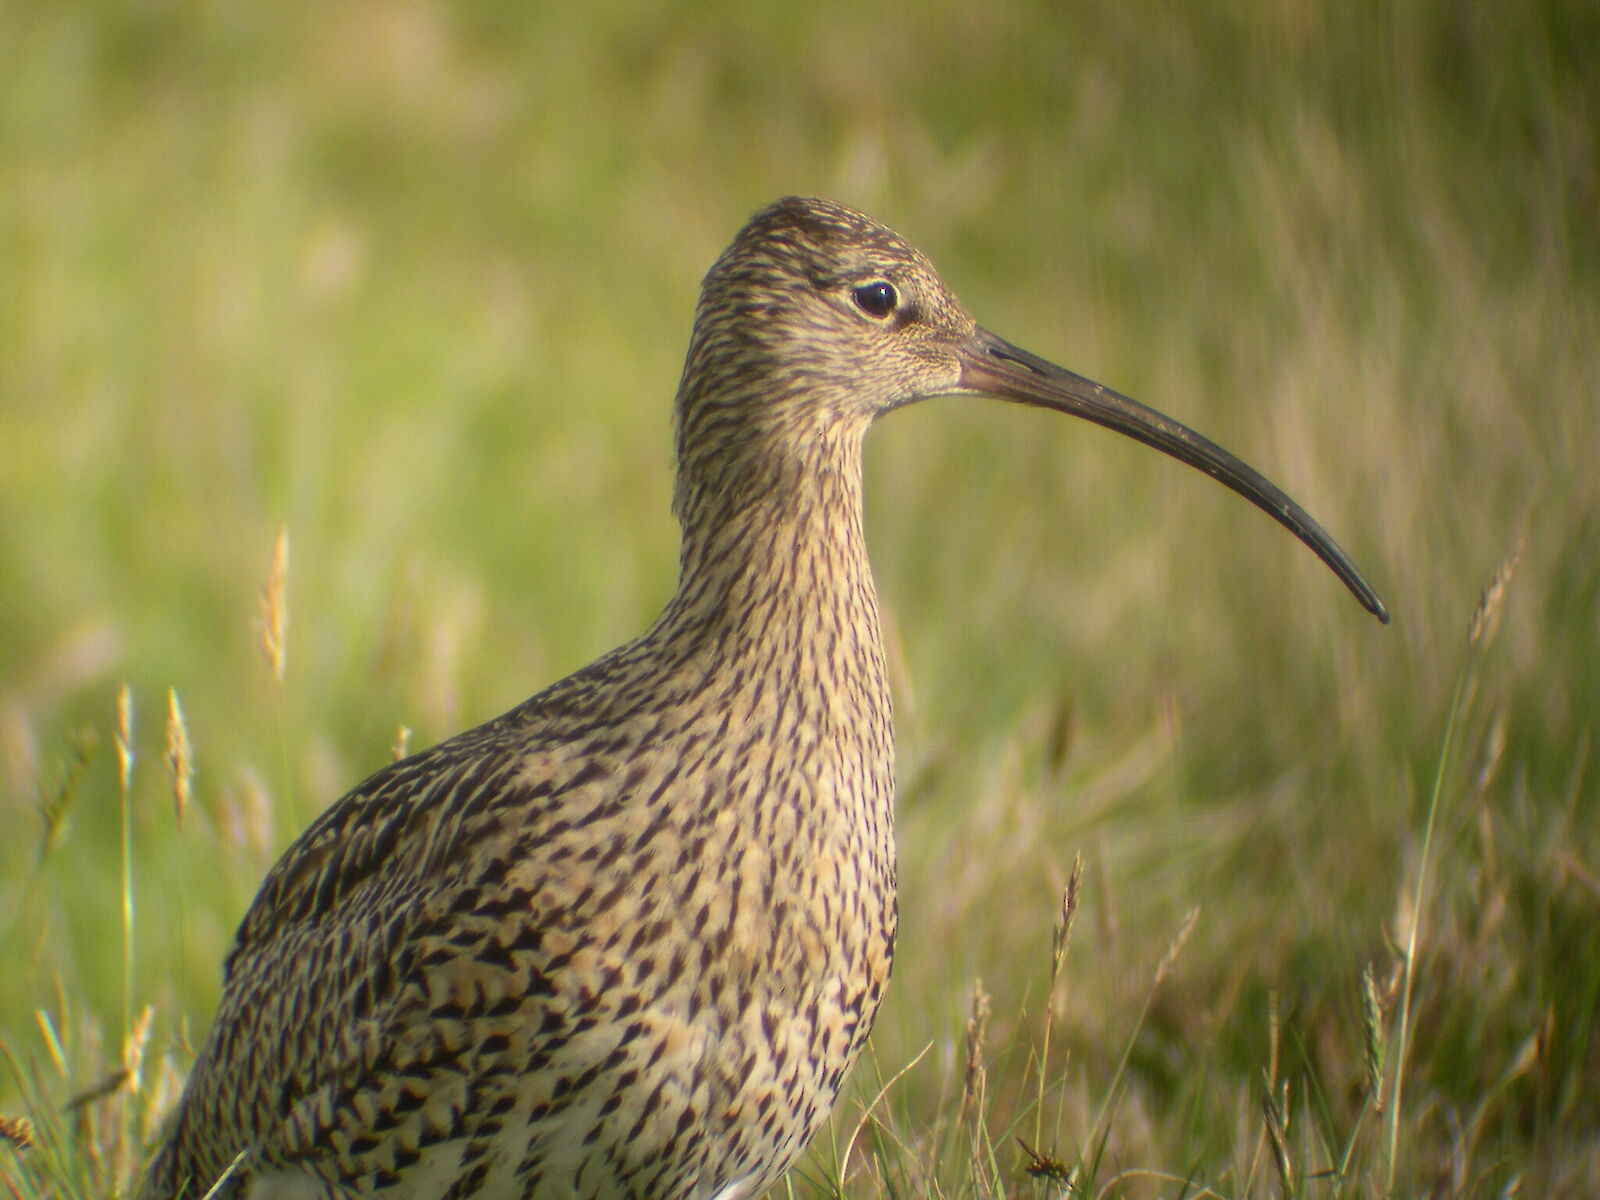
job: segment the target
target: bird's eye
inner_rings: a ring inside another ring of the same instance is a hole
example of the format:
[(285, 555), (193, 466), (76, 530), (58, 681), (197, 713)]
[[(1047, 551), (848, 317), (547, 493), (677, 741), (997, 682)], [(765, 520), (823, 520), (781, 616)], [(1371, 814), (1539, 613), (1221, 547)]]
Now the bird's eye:
[(888, 317), (896, 310), (899, 300), (896, 290), (893, 285), (885, 281), (879, 280), (853, 288), (853, 298), (858, 308), (872, 318), (881, 320)]

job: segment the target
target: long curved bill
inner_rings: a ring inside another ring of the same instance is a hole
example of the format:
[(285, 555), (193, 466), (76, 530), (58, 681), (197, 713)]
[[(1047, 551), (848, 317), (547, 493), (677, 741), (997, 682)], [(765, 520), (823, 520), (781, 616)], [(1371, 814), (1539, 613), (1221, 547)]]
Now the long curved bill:
[(1365, 608), (1385, 624), (1389, 619), (1387, 607), (1341, 548), (1303, 508), (1261, 474), (1213, 442), (1180, 423), (1129, 398), (1027, 352), (980, 328), (961, 351), (960, 392), (994, 397), (1077, 416), (1119, 432), (1205, 472), (1262, 509), (1302, 540), (1343, 582)]

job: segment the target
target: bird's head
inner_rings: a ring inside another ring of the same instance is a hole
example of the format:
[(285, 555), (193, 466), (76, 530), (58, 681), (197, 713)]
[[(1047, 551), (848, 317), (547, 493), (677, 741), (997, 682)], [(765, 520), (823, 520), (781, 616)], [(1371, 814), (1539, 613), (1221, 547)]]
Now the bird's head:
[(768, 206), (751, 219), (705, 277), (685, 374), (680, 422), (712, 418), (783, 428), (791, 437), (804, 429), (840, 424), (864, 427), (877, 414), (924, 397), (960, 390), (960, 350), (978, 328), (924, 255), (894, 231), (849, 208), (826, 200), (790, 197)]
[(1078, 416), (1122, 433), (1198, 468), (1250, 500), (1304, 541), (1374, 615), (1387, 622), (1385, 605), (1336, 543), (1299, 505), (1259, 473), (1214, 443), (1169, 417), (1010, 344), (976, 324), (924, 255), (893, 230), (832, 201), (790, 197), (756, 213), (706, 275), (676, 409), (682, 511), (685, 487), (746, 490), (773, 480), (800, 487), (807, 471), (836, 469), (841, 453), (852, 453), (866, 427), (880, 414), (928, 397), (960, 394), (990, 397)]

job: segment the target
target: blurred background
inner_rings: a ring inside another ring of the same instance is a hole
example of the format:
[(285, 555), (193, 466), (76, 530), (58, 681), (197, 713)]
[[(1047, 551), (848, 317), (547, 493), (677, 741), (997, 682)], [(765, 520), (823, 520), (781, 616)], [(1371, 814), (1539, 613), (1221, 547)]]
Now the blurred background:
[[(939, 1140), (963, 1087), (965, 1020), (979, 990), (990, 997), (988, 1102), (996, 1129), (1239, 1195), (1263, 1185), (1261, 1094), (1290, 1084), (1307, 1172), (1378, 1127), (1363, 1080), (1362, 970), (1371, 965), (1389, 1025), (1397, 1021), (1399, 949), (1421, 915), (1398, 1176), (1412, 1192), (1600, 1189), (1600, 767), (1600, 82), (1600, 10), (1590, 1), (1365, 3), (655, 4), (8, 2), (0, 3), (0, 1031), (0, 1112), (55, 1106), (116, 1070), (147, 1006), (139, 1103), (153, 1121), (210, 1021), (227, 941), (267, 866), (320, 808), (388, 759), (402, 725), (414, 750), (497, 713), (647, 626), (675, 580), (669, 414), (700, 277), (753, 209), (788, 192), (831, 195), (891, 223), (928, 253), (980, 321), (1007, 338), (1195, 425), (1286, 487), (1348, 548), (1395, 614), (1383, 629), (1283, 530), (1201, 475), (1098, 429), (1003, 405), (944, 399), (890, 418), (868, 438), (868, 530), (894, 658), (901, 777), (902, 943), (895, 984), (836, 1142), (885, 1080), (898, 1138)], [(259, 605), (280, 527), (289, 533), (287, 671), (277, 682), (258, 645)], [(1086, 863), (1078, 927), (1057, 983), (1048, 974), (1061, 888), (1076, 855)], [(170, 688), (184, 711), (194, 777), (180, 815), (165, 763)], [(1467, 632), (1484, 587), (1513, 555), (1517, 565), (1474, 643)], [(119, 786), (117, 693), (132, 697), (130, 784)], [(1022, 1179), (1022, 1154), (997, 1134), (998, 1171)], [(1048, 1012), (1055, 1038), (1041, 1088), (1038, 1042)], [(1435, 799), (1436, 827), (1417, 905), (1425, 825)]]

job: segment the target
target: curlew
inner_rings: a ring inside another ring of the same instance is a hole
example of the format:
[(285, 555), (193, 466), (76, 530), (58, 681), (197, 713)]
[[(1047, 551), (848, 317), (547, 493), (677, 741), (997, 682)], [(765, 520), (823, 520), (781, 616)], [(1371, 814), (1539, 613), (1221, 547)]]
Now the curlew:
[(1266, 511), (1311, 547), (1380, 621), (1385, 606), (1322, 527), (1262, 475), (1181, 424), (1013, 346), (976, 325), (922, 255), (893, 231), (833, 202), (787, 198), (756, 214), (706, 276), (676, 403), (676, 513), (683, 530), (677, 591), (650, 630), (499, 717), (380, 771), (333, 804), (280, 858), (247, 912), (227, 961), (221, 1005), (142, 1190), (145, 1200), (201, 1197), (223, 1176), (222, 1195), (261, 1200), (384, 1195), (399, 1200), (623, 1197), (734, 1200), (758, 1196), (793, 1162), (822, 1124), (868, 1033), (888, 981), (897, 926), (891, 712), (875, 593), (862, 531), (861, 438), (876, 416), (933, 395), (987, 396), (1076, 415), (1117, 430), (1207, 472)]

